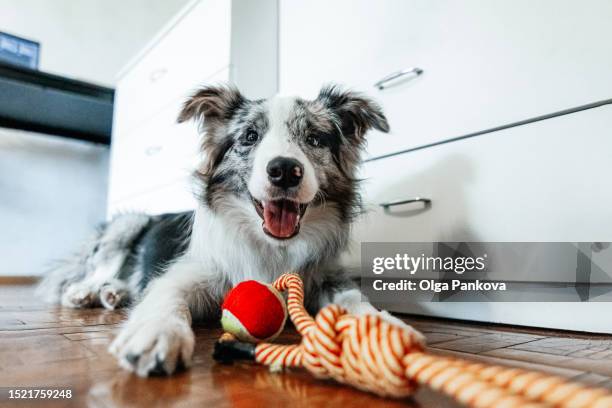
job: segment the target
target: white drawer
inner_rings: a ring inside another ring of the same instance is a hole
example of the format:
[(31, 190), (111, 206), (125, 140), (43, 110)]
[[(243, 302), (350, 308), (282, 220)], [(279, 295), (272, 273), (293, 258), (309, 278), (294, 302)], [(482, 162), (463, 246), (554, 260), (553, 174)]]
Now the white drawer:
[(158, 214), (170, 212), (177, 212), (189, 210), (193, 210), (196, 206), (196, 200), (193, 190), (193, 186), (188, 180), (183, 180), (145, 193), (134, 196), (128, 199), (109, 203), (108, 210), (109, 217), (115, 214), (125, 212), (138, 211), (145, 212), (149, 214)]
[(196, 124), (190, 123), (176, 124), (179, 106), (170, 106), (161, 112), (154, 118), (141, 126), (126, 139), (118, 141), (112, 145), (109, 202), (120, 200), (136, 195), (180, 179), (187, 178), (195, 168), (199, 159), (199, 146), (201, 137), (198, 133)]
[[(612, 104), (601, 107), (476, 137), (366, 163), (363, 168), (364, 198), (368, 212), (354, 228), (354, 245), (343, 263), (352, 269), (360, 268), (360, 242), (573, 242), (612, 241), (612, 193), (609, 176), (612, 172)], [(393, 207), (388, 213), (380, 207), (380, 203), (423, 196), (432, 200), (430, 208), (418, 204)]]
[(145, 120), (156, 115), (157, 111), (171, 100), (188, 95), (197, 85), (229, 65), (230, 57), (230, 2), (223, 0), (202, 0), (167, 33), (118, 81), (115, 108), (116, 119), (114, 123), (113, 137), (121, 137), (123, 133), (128, 133)]
[[(544, 0), (540, 1), (470, 0), (460, 2), (449, 0), (384, 0), (373, 3), (368, 0), (285, 0), (280, 3), (280, 88), (282, 93), (314, 95), (322, 83), (338, 82), (368, 93), (383, 104), (391, 126), (391, 134), (371, 133), (367, 153), (373, 157), (482, 130), (612, 97), (612, 42), (603, 40), (612, 37), (612, 2), (604, 0), (572, 1)], [(425, 73), (413, 81), (405, 81), (382, 91), (375, 89), (372, 84), (390, 73), (408, 67), (421, 67)]]

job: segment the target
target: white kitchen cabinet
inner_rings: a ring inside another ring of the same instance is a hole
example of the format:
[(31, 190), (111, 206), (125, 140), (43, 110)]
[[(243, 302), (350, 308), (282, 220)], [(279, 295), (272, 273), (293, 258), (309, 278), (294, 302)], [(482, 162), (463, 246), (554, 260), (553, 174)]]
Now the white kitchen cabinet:
[(138, 130), (135, 135), (123, 143), (113, 156), (113, 172), (116, 176), (112, 185), (112, 194), (109, 198), (112, 203), (152, 190), (160, 186), (166, 185), (185, 177), (194, 169), (197, 162), (197, 153), (200, 136), (190, 123), (175, 125), (176, 119), (175, 109), (171, 108), (165, 111)]
[(169, 101), (186, 96), (199, 84), (230, 65), (230, 56), (231, 2), (224, 0), (202, 0), (189, 4), (153, 41), (134, 61), (124, 68), (118, 79), (116, 95), (116, 118), (113, 131), (113, 139), (126, 137), (145, 121), (154, 117)]
[[(612, 104), (438, 146), (365, 163), (362, 170), (364, 193), (372, 225), (364, 225), (369, 241), (417, 241), (421, 242), (456, 241), (520, 242), (529, 241), (567, 242), (582, 241), (612, 241), (612, 193), (609, 176), (612, 172)], [(423, 196), (432, 200), (431, 207), (422, 209), (419, 203), (391, 207), (385, 214), (380, 203)]]
[[(360, 270), (360, 242), (612, 242), (612, 193), (609, 176), (612, 172), (612, 104), (422, 150), (368, 162), (363, 167), (364, 196), (367, 212), (354, 228), (354, 246), (343, 262), (351, 270)], [(397, 310), (463, 319), (591, 331), (612, 332), (608, 303), (544, 303), (416, 303), (409, 308)], [(394, 206), (385, 211), (379, 204), (418, 197), (431, 199), (430, 207), (417, 203)], [(523, 265), (516, 259), (516, 280), (529, 280), (529, 273), (542, 273), (531, 269), (526, 255)], [(572, 316), (530, 313), (531, 308), (545, 309)], [(564, 281), (563, 277), (556, 276), (536, 276), (539, 280)]]
[[(392, 129), (391, 134), (371, 133), (367, 155), (374, 157), (542, 115), (612, 97), (612, 42), (603, 40), (612, 37), (612, 2), (605, 0), (572, 1), (568, 0), (517, 1), (495, 0), (385, 0), (374, 2), (367, 0), (282, 0), (280, 4), (279, 55), (279, 81), (282, 94), (315, 95), (322, 83), (337, 82), (367, 93), (382, 103)], [(373, 84), (390, 73), (412, 67), (423, 68), (423, 74), (411, 80), (394, 81), (384, 90), (375, 89)]]

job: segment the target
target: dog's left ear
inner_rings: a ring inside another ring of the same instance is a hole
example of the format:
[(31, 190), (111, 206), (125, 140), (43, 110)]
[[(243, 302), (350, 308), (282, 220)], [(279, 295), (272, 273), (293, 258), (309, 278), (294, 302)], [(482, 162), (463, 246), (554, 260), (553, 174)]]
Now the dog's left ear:
[(235, 111), (248, 100), (234, 87), (230, 85), (214, 85), (203, 87), (190, 96), (184, 104), (177, 121), (181, 123), (191, 119), (195, 119), (202, 124), (223, 122), (229, 120)]
[(322, 88), (317, 98), (321, 103), (329, 109), (337, 116), (343, 135), (348, 138), (356, 138), (357, 143), (363, 143), (366, 132), (372, 128), (379, 130), (386, 133), (390, 130), (389, 125), (381, 107), (375, 102), (359, 93), (343, 89), (335, 85), (329, 85)]

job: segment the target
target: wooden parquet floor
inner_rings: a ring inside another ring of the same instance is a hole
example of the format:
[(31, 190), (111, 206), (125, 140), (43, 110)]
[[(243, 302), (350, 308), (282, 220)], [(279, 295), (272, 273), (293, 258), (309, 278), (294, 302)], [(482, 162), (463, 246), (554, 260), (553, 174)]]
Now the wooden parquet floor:
[[(385, 407), (406, 406), (441, 407), (454, 406), (452, 402), (428, 390), (420, 389), (414, 398), (398, 401), (383, 399), (327, 381), (317, 380), (298, 370), (284, 374), (270, 373), (266, 368), (244, 363), (229, 365), (216, 364), (211, 357), (213, 345), (221, 332), (219, 327), (196, 327), (197, 342), (194, 367), (170, 377), (139, 378), (120, 369), (106, 350), (125, 316), (124, 312), (110, 312), (102, 309), (70, 310), (39, 303), (33, 296), (33, 287), (29, 285), (1, 285), (0, 290), (0, 388), (0, 406), (31, 407), (41, 406), (74, 407), (173, 407), (328, 406), (381, 406)], [(478, 324), (404, 315), (406, 321), (426, 334), (431, 352), (545, 371), (595, 385), (612, 388), (612, 336), (596, 335)], [(44, 401), (8, 401), (6, 387), (69, 388), (74, 396), (68, 400)], [(297, 342), (299, 337), (289, 329), (280, 340), (284, 342)]]

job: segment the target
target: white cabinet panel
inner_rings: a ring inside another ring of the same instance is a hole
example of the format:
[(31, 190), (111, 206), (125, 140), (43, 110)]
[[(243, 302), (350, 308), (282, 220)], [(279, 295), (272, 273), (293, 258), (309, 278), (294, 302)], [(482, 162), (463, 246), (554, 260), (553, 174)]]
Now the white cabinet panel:
[[(612, 97), (612, 42), (601, 41), (612, 36), (612, 2), (604, 0), (572, 1), (567, 0), (517, 1), (493, 0), (386, 0), (374, 2), (367, 0), (285, 0), (280, 3), (280, 88), (281, 93), (314, 95), (322, 83), (338, 82), (368, 93), (382, 103), (391, 124), (392, 134), (371, 133), (368, 154), (373, 157), (553, 112)], [(382, 91), (375, 89), (372, 84), (390, 73), (407, 67), (421, 67), (425, 73), (412, 81), (402, 81)]]
[(127, 140), (119, 142), (113, 147), (109, 201), (112, 203), (172, 182), (178, 179), (187, 177), (197, 163), (200, 137), (194, 123), (177, 124), (178, 107), (171, 106), (158, 114), (156, 117), (137, 129)]
[(223, 0), (201, 0), (144, 55), (118, 82), (116, 96), (116, 119), (112, 137), (119, 137), (131, 131), (143, 121), (154, 116), (168, 101), (177, 97), (184, 97), (198, 84), (230, 64), (230, 32), (231, 2)]
[[(612, 172), (612, 104), (601, 107), (476, 137), (366, 163), (363, 168), (364, 198), (368, 212), (354, 228), (354, 245), (343, 261), (344, 265), (355, 271), (360, 268), (360, 242), (471, 242), (612, 242), (612, 193), (609, 176)], [(612, 332), (608, 303), (563, 304), (493, 303), (419, 303), (401, 311), (464, 319), (579, 330)], [(430, 208), (419, 204), (398, 206), (386, 211), (378, 205), (383, 202), (424, 196), (432, 200)], [(544, 307), (552, 313), (562, 313), (573, 317), (568, 319), (529, 310)], [(517, 280), (521, 277), (522, 270), (517, 270)], [(556, 276), (543, 279), (558, 280)], [(396, 305), (386, 305), (393, 310)]]
[[(612, 241), (612, 193), (609, 176), (612, 172), (612, 104), (601, 107), (438, 146), (365, 163), (362, 172), (365, 203), (368, 211), (354, 230), (355, 241), (406, 242), (467, 241), (502, 242), (557, 242)], [(432, 200), (431, 207), (425, 208), (419, 203), (394, 207), (386, 212), (378, 205), (383, 202), (424, 196)]]

